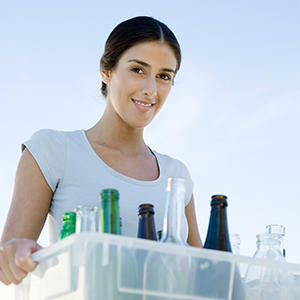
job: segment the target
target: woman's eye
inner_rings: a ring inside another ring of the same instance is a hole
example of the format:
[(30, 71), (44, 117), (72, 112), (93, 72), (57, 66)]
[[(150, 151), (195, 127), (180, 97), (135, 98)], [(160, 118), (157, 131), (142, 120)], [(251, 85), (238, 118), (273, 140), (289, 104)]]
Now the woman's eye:
[(169, 81), (167, 80), (171, 80), (171, 77), (169, 75), (165, 74), (161, 74), (160, 77), (164, 80)]
[(143, 73), (143, 70), (141, 68), (137, 67), (133, 68), (131, 70), (136, 73), (141, 74)]

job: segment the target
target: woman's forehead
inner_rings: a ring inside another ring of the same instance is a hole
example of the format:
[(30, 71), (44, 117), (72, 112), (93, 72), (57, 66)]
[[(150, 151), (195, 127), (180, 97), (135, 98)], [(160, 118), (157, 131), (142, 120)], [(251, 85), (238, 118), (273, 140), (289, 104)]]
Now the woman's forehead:
[(131, 61), (137, 60), (142, 61), (146, 63), (151, 66), (157, 66), (167, 68), (176, 69), (177, 61), (173, 50), (167, 43), (158, 41), (153, 41), (149, 42), (143, 42), (135, 45), (126, 50), (120, 58), (120, 62), (124, 63), (128, 63)]

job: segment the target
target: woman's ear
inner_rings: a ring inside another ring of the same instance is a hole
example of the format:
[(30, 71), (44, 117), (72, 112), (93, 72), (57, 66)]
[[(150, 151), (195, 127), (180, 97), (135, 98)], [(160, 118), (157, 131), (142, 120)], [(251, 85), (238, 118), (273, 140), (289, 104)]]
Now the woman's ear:
[(109, 83), (111, 79), (111, 71), (107, 70), (103, 70), (99, 73), (101, 73), (102, 80), (105, 84), (109, 84)]

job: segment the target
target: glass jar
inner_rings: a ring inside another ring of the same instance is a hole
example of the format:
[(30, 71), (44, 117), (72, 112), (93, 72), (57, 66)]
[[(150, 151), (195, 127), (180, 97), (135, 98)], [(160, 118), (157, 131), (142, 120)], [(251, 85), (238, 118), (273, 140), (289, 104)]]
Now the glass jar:
[(254, 255), (254, 257), (259, 258), (266, 258), (275, 260), (280, 261), (285, 261), (285, 259), (282, 254), (280, 250), (281, 242), (281, 235), (278, 233), (263, 233), (257, 235), (257, 249)]
[(280, 235), (279, 240), (280, 238), (280, 250), (282, 253), (285, 258), (286, 256), (286, 251), (284, 247), (284, 243), (283, 240), (286, 233), (286, 229), (285, 226), (277, 224), (271, 224), (266, 226), (266, 233), (276, 233)]
[(277, 261), (284, 262), (285, 259), (280, 250), (280, 234), (276, 233), (263, 233), (257, 235), (257, 249), (254, 255), (254, 258), (269, 260), (268, 264), (258, 262), (254, 262), (249, 265), (245, 277), (245, 281), (247, 288), (247, 295), (249, 299), (255, 299), (257, 298), (263, 300), (286, 299), (288, 282), (287, 278), (288, 274), (285, 270), (281, 269), (276, 264), (272, 265), (272, 261)]

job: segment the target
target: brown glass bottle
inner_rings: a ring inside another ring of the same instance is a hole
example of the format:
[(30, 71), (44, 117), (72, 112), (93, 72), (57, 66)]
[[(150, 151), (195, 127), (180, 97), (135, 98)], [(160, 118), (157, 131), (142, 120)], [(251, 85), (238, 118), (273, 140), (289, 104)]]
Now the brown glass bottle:
[(139, 220), (138, 225), (138, 230), (137, 237), (140, 238), (148, 239), (153, 240), (158, 240), (155, 226), (154, 213), (154, 206), (151, 204), (140, 204), (138, 210), (138, 216)]
[[(232, 252), (229, 235), (227, 216), (227, 197), (224, 195), (213, 195), (211, 201), (211, 211), (209, 224), (206, 239), (204, 244), (204, 248), (223, 251)], [(226, 261), (221, 261), (217, 263), (214, 263), (210, 260), (206, 260), (207, 269), (198, 272), (197, 289), (200, 295), (217, 298), (228, 294), (230, 283), (229, 279), (232, 271), (232, 266), (230, 262)], [(236, 265), (234, 269), (234, 277), (232, 289), (232, 294), (230, 299), (235, 300), (245, 300), (245, 295), (244, 284), (243, 284), (238, 266)], [(215, 289), (207, 289), (207, 287), (211, 287), (213, 284)]]
[(228, 205), (227, 201), (227, 197), (224, 195), (213, 195), (212, 198), (210, 205), (211, 205), (211, 211), (209, 224), (206, 239), (204, 244), (204, 248), (232, 252), (229, 236), (228, 227), (227, 216), (227, 212), (226, 210)]

